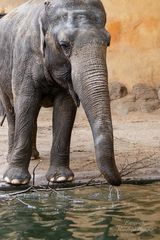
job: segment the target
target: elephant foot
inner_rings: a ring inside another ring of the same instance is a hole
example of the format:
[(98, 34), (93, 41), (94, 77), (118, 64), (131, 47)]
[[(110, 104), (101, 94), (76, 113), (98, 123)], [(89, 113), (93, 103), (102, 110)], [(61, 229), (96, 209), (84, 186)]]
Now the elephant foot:
[(38, 151), (35, 147), (34, 149), (33, 147), (32, 152), (31, 160), (35, 160), (40, 158), (40, 156)]
[(3, 178), (5, 181), (6, 182), (13, 185), (24, 185), (28, 183), (29, 183), (31, 177), (30, 173), (26, 170), (20, 167), (9, 166), (9, 167), (6, 171), (3, 177)]
[(50, 182), (57, 182), (55, 183), (59, 182), (57, 183), (65, 182), (69, 182), (73, 181), (74, 177), (74, 175), (72, 171), (68, 168), (66, 167), (62, 167), (56, 168), (52, 166), (51, 165), (46, 175), (47, 180)]

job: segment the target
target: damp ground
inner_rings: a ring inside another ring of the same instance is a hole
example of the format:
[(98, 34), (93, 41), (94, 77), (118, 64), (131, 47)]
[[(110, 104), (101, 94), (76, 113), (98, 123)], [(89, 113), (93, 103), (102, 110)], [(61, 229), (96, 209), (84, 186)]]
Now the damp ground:
[[(131, 112), (128, 114), (117, 114), (112, 110), (113, 114), (112, 117), (113, 121), (115, 154), (117, 164), (125, 182), (147, 181), (160, 179), (160, 109), (151, 113)], [(102, 177), (98, 178), (100, 174), (95, 161), (94, 147), (91, 130), (82, 107), (81, 106), (78, 110), (72, 136), (71, 149), (71, 169), (74, 171), (75, 177), (74, 185), (86, 183), (92, 179), (94, 183), (106, 183)], [(52, 139), (52, 124), (51, 119), (52, 113), (52, 109), (42, 108), (38, 121), (38, 137), (37, 144), (40, 155), (40, 160), (32, 160), (30, 166), (30, 172), (33, 177), (33, 169), (38, 165), (34, 173), (35, 186), (46, 185), (47, 183), (45, 176), (49, 166), (49, 162)], [(7, 123), (6, 120), (4, 124), (0, 129), (0, 170), (1, 190), (7, 186), (3, 182), (2, 176), (7, 166), (6, 158), (7, 152), (7, 134), (8, 130)]]

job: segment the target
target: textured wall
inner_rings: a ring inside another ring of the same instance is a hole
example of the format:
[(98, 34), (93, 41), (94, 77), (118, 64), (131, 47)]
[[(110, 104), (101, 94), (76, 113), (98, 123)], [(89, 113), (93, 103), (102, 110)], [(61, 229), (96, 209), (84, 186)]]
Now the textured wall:
[[(108, 59), (109, 77), (110, 81), (116, 80), (120, 81), (124, 83), (130, 88), (135, 84), (139, 82), (143, 82), (155, 86), (159, 86), (160, 80), (160, 9), (160, 0), (102, 0), (105, 6), (108, 16), (108, 20), (107, 27), (110, 32), (112, 36), (112, 40), (110, 48), (108, 50)], [(26, 1), (24, 0), (0, 0), (0, 12), (7, 12), (14, 7), (19, 4)]]
[(160, 86), (160, 0), (103, 0), (107, 12), (108, 18), (107, 28), (110, 32), (112, 36), (112, 40), (110, 48), (108, 50), (108, 60), (109, 74), (110, 80), (116, 80), (120, 81), (124, 83), (130, 88), (135, 84), (139, 82), (143, 82), (155, 86)]

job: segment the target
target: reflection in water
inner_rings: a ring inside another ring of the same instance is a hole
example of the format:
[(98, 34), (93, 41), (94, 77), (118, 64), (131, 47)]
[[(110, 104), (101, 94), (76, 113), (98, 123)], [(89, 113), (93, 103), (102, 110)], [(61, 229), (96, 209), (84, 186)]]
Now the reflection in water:
[(141, 186), (121, 186), (121, 196), (119, 200), (112, 195), (112, 199), (108, 200), (109, 190), (105, 187), (93, 187), (69, 191), (50, 194), (46, 193), (33, 193), (24, 195), (17, 199), (10, 201), (0, 201), (0, 239), (9, 239), (13, 240), (28, 239), (32, 240), (36, 239), (73, 240), (90, 240), (94, 239), (98, 240), (131, 239), (129, 240), (150, 239), (158, 240), (160, 235), (160, 184), (153, 184), (155, 185)]

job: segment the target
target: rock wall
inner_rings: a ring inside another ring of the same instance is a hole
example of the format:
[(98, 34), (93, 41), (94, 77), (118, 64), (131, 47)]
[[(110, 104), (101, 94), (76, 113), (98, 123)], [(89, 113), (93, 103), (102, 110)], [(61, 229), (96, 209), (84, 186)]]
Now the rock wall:
[[(110, 81), (117, 81), (121, 82), (126, 85), (129, 91), (130, 91), (133, 86), (138, 83), (144, 83), (155, 87), (159, 87), (160, 83), (160, 73), (159, 75), (160, 67), (160, 0), (102, 0), (106, 10), (108, 16), (108, 20), (107, 27), (110, 32), (112, 36), (111, 46), (108, 50), (108, 55), (107, 62), (108, 60), (109, 78)], [(0, 12), (7, 12), (17, 5), (19, 5), (27, 0), (0, 0)]]

